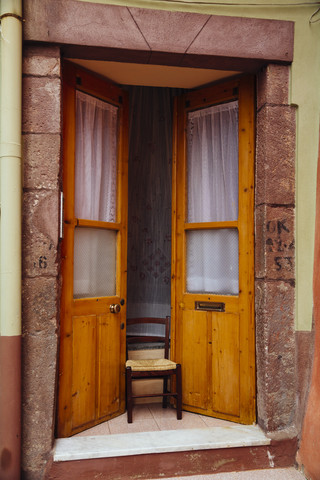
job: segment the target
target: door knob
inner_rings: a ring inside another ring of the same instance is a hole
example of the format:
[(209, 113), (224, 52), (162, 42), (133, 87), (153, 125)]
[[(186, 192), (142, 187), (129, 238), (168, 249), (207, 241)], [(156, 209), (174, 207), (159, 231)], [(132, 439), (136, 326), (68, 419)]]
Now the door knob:
[(121, 309), (121, 308), (120, 304), (111, 304), (110, 307), (110, 312), (113, 313), (119, 313)]

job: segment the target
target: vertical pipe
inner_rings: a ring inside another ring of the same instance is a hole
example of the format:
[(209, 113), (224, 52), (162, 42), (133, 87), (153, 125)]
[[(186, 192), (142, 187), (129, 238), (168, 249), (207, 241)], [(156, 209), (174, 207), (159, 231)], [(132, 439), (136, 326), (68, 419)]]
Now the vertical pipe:
[(0, 225), (0, 479), (5, 480), (20, 480), (21, 462), (21, 190), (21, 93), (22, 71), (22, 0), (1, 0), (0, 12), (1, 24), (0, 112), (0, 206), (1, 210)]

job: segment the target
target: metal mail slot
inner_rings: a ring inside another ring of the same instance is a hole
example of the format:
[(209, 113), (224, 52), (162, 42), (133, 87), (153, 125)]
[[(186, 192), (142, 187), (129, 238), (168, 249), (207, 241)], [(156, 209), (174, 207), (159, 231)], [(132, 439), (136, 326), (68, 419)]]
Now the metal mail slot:
[(195, 309), (198, 310), (207, 311), (224, 312), (225, 310), (225, 303), (221, 302), (208, 302), (196, 301), (195, 304)]

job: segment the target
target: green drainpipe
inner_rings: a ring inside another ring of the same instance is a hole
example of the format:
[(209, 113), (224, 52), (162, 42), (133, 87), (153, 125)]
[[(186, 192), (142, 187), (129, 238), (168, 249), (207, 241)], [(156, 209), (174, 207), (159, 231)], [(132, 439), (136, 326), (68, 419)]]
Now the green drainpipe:
[(1, 35), (0, 74), (0, 210), (0, 334), (0, 479), (5, 480), (19, 480), (21, 469), (21, 202), (22, 198), (21, 175), (21, 97), (22, 69), (22, 0), (0, 0)]

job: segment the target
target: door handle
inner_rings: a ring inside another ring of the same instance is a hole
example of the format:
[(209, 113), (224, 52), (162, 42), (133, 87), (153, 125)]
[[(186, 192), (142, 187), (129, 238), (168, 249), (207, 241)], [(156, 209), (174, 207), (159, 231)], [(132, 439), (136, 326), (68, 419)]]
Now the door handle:
[(110, 312), (114, 314), (117, 313), (119, 313), (121, 309), (121, 308), (120, 304), (111, 304), (109, 308), (110, 308)]

